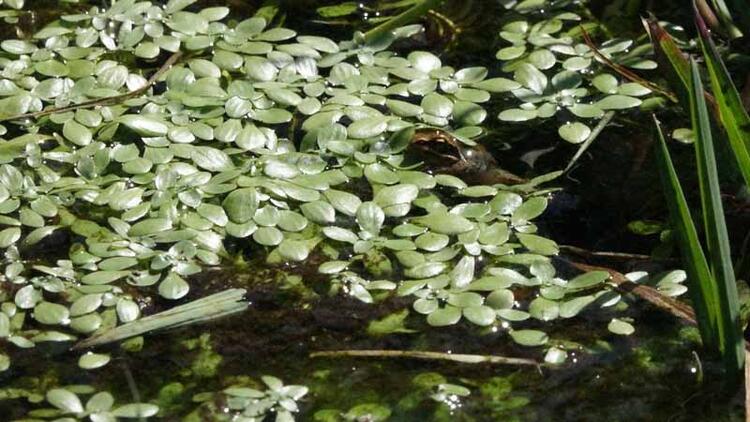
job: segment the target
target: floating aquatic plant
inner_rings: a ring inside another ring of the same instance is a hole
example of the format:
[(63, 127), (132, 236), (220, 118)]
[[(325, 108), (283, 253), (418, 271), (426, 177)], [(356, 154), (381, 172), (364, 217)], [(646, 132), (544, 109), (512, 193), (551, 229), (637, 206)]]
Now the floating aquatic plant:
[[(115, 405), (115, 399), (109, 392), (96, 390), (89, 386), (69, 386), (51, 389), (45, 395), (46, 404), (52, 407), (34, 409), (29, 412), (27, 420), (75, 420), (96, 422), (101, 421), (115, 421), (131, 419), (139, 419), (144, 420), (155, 416), (159, 410), (158, 406), (148, 403), (131, 403), (119, 405)], [(88, 395), (86, 401), (81, 399)]]
[(647, 45), (637, 45), (630, 39), (609, 39), (595, 50), (582, 39), (581, 19), (565, 2), (525, 1), (521, 2), (505, 2), (505, 6), (517, 13), (511, 16), (502, 27), (499, 34), (505, 45), (497, 51), (496, 57), (502, 64), (502, 70), (510, 74), (518, 84), (511, 92), (518, 102), (517, 106), (500, 112), (498, 119), (508, 122), (525, 122), (537, 119), (549, 119), (556, 116), (564, 122), (558, 129), (559, 136), (570, 143), (581, 144), (592, 136), (592, 125), (602, 121), (606, 124), (615, 112), (641, 106), (643, 99), (652, 93), (651, 89), (637, 82), (626, 81), (607, 66), (609, 62), (631, 69), (652, 69), (656, 66), (655, 62), (645, 57), (651, 48)]
[[(300, 385), (284, 385), (280, 379), (272, 376), (262, 376), (261, 380), (265, 386), (263, 390), (241, 385), (231, 386), (216, 394), (209, 393), (198, 395), (199, 401), (205, 402), (199, 412), (201, 418), (208, 417), (217, 421), (234, 421), (238, 420), (250, 422), (260, 422), (273, 415), (275, 422), (289, 422), (295, 420), (294, 414), (299, 411), (297, 402), (308, 393), (308, 388)], [(226, 403), (218, 405), (210, 400)]]
[[(516, 116), (550, 117), (559, 111), (587, 119), (601, 118), (606, 111), (637, 106), (649, 90), (607, 74), (589, 75), (598, 66), (594, 53), (560, 33), (564, 24), (578, 18), (565, 13), (548, 22), (530, 23), (532, 15), (508, 24), (503, 37), (514, 45), (501, 49), (504, 77), (477, 66), (455, 68), (430, 51), (392, 52), (391, 43), (422, 31), (418, 25), (403, 26), (374, 37), (359, 33), (344, 42), (270, 26), (261, 16), (233, 22), (226, 7), (194, 8), (192, 0), (172, 0), (162, 7), (149, 1), (119, 0), (110, 7), (62, 17), (27, 38), (0, 41), (0, 248), (4, 249), (0, 296), (1, 371), (11, 367), (13, 354), (46, 342), (64, 342), (83, 349), (243, 311), (242, 289), (214, 293), (195, 286), (197, 275), (212, 268), (259, 258), (272, 265), (317, 266), (333, 294), (342, 293), (371, 304), (389, 296), (405, 297), (431, 327), (444, 327), (464, 322), (504, 333), (518, 345), (545, 349), (545, 362), (559, 364), (567, 357), (566, 345), (547, 335), (546, 324), (574, 317), (586, 309), (611, 309), (622, 300), (603, 271), (562, 278), (551, 262), (560, 250), (534, 223), (546, 210), (556, 172), (513, 186), (500, 183), (471, 185), (455, 175), (434, 174), (406, 157), (416, 129), (433, 128), (449, 134), (463, 147), (472, 148), (483, 134), (489, 101), (509, 93), (524, 104), (500, 115), (507, 120), (527, 120)], [(308, 388), (264, 376), (265, 389), (237, 386), (202, 396), (205, 406), (228, 418), (291, 420)], [(151, 417), (159, 410), (153, 405), (99, 406), (108, 395), (96, 394), (83, 406), (84, 390), (50, 389), (53, 411), (30, 413), (29, 417)], [(363, 404), (338, 414), (346, 420), (388, 418), (390, 410), (376, 404)], [(442, 381), (429, 391), (432, 398), (448, 405), (469, 393), (465, 387)], [(79, 367), (93, 372), (111, 361), (111, 354), (88, 350), (78, 358)], [(567, 141), (581, 142), (591, 134), (585, 122), (565, 124), (559, 131)], [(612, 314), (608, 318), (610, 332), (623, 335), (633, 333), (631, 323)], [(602, 45), (602, 51), (626, 61), (628, 41)], [(231, 412), (216, 411), (215, 400), (226, 400)], [(593, 98), (588, 86), (598, 89), (596, 104), (583, 105)], [(159, 313), (145, 307), (155, 302), (166, 308)], [(534, 45), (534, 51), (520, 51), (520, 45)]]
[[(403, 57), (386, 50), (393, 39), (414, 33), (419, 27), (405, 27), (370, 42), (360, 37), (338, 43), (325, 38), (306, 36), (284, 28), (269, 28), (261, 17), (226, 25), (227, 8), (216, 7), (194, 12), (186, 10), (192, 1), (170, 1), (163, 9), (147, 2), (122, 0), (108, 9), (67, 16), (35, 33), (31, 40), (5, 40), (0, 45), (3, 51), (0, 95), (7, 138), (0, 168), (0, 246), (6, 248), (6, 295), (7, 337), (24, 348), (40, 341), (73, 341), (79, 333), (101, 335), (120, 323), (141, 325), (138, 298), (157, 294), (172, 301), (190, 294), (190, 276), (232, 257), (224, 242), (228, 239), (249, 239), (267, 250), (269, 262), (301, 262), (322, 245), (336, 254), (319, 271), (331, 275), (331, 284), (365, 301), (372, 301), (371, 290), (395, 290), (398, 295), (415, 295), (414, 308), (434, 326), (450, 325), (464, 319), (479, 325), (516, 324), (530, 317), (546, 321), (571, 317), (594, 302), (610, 306), (620, 297), (607, 291), (604, 275), (585, 285), (557, 278), (547, 256), (557, 254), (555, 243), (538, 235), (532, 220), (543, 212), (547, 200), (534, 186), (469, 186), (455, 176), (427, 174), (404, 164), (402, 152), (408, 146), (410, 129), (425, 125), (443, 127), (469, 146), (481, 134), (486, 112), (482, 106), (495, 93), (520, 89), (521, 83), (490, 75), (484, 67), (452, 68), (431, 52), (415, 51)], [(60, 232), (68, 232), (72, 240), (68, 256), (53, 262), (32, 262), (23, 258), (25, 251)], [(518, 308), (512, 289), (516, 286), (539, 288), (545, 299), (533, 302), (529, 313)], [(147, 62), (157, 71), (152, 77), (110, 58), (113, 50)], [(511, 338), (526, 345), (545, 344), (546, 335), (517, 330)], [(365, 181), (373, 195), (351, 192), (354, 180)], [(25, 313), (48, 332), (25, 331)], [(408, 277), (400, 282), (388, 278), (396, 269)], [(451, 197), (465, 201), (457, 207), (442, 204)], [(158, 82), (166, 89), (159, 94), (153, 88)], [(351, 271), (357, 262), (367, 271)]]

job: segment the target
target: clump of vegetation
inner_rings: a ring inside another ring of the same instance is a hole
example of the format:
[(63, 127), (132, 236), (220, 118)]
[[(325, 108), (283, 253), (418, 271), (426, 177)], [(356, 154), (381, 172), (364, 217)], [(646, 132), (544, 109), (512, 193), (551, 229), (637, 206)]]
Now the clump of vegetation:
[[(518, 186), (468, 185), (456, 176), (427, 174), (405, 164), (403, 155), (417, 127), (430, 126), (450, 131), (460, 142), (472, 145), (487, 112), (480, 106), (494, 93), (517, 88), (521, 85), (505, 78), (488, 78), (488, 69), (473, 67), (455, 70), (427, 51), (412, 51), (404, 59), (386, 49), (393, 40), (417, 32), (419, 27), (403, 28), (374, 44), (359, 40), (336, 43), (328, 39), (301, 35), (283, 27), (267, 29), (263, 18), (251, 18), (229, 26), (221, 21), (230, 11), (220, 6), (193, 12), (184, 10), (191, 2), (170, 1), (163, 9), (144, 2), (119, 1), (110, 9), (66, 16), (34, 34), (33, 40), (4, 40), (0, 45), (8, 56), (4, 69), (8, 91), (3, 101), (7, 133), (28, 132), (8, 140), (2, 178), (6, 226), (0, 233), (9, 266), (5, 277), (17, 287), (7, 307), (8, 327), (14, 315), (21, 342), (64, 341), (140, 318), (138, 303), (156, 293), (164, 299), (179, 300), (191, 291), (187, 277), (245, 253), (245, 248), (227, 248), (224, 240), (247, 239), (268, 251), (268, 263), (301, 262), (321, 247), (330, 260), (319, 267), (337, 289), (370, 303), (373, 291), (394, 290), (401, 296), (417, 296), (413, 307), (433, 326), (453, 325), (463, 318), (481, 326), (503, 323), (505, 328), (531, 317), (544, 321), (572, 317), (595, 301), (610, 307), (619, 299), (606, 288), (607, 273), (592, 273), (569, 281), (556, 277), (548, 256), (558, 253), (555, 243), (538, 235), (532, 220), (545, 210), (547, 191), (536, 187), (551, 177), (542, 177)], [(38, 244), (64, 231), (72, 240), (68, 256), (54, 262), (28, 263), (19, 251)], [(109, 58), (110, 50), (161, 65), (150, 78)], [(529, 312), (519, 309), (512, 290), (516, 286), (540, 288), (543, 296), (529, 303)], [(545, 345), (548, 340), (542, 331), (515, 329), (510, 336), (523, 345)], [(27, 326), (19, 323), (28, 309), (39, 326), (56, 327), (44, 337), (23, 336)], [(404, 274), (405, 281), (373, 280), (354, 269), (360, 265), (371, 274), (375, 256), (386, 266), (376, 277)], [(353, 194), (348, 186), (364, 183), (369, 194)], [(278, 125), (287, 126), (287, 138), (278, 138)], [(166, 85), (162, 94), (153, 90), (155, 83)], [(163, 64), (157, 60), (162, 53), (170, 55)]]

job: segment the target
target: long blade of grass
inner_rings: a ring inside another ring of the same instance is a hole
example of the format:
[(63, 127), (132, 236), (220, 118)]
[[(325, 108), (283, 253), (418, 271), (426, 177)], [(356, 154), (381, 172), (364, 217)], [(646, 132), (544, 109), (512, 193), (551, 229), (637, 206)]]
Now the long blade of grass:
[(724, 128), (737, 161), (740, 171), (747, 186), (750, 186), (750, 119), (743, 105), (738, 91), (733, 82), (729, 73), (724, 64), (701, 16), (696, 12), (696, 24), (700, 37), (700, 41), (708, 71), (712, 88), (718, 107), (719, 117)]
[(643, 23), (654, 47), (655, 56), (660, 68), (663, 69), (670, 85), (675, 91), (678, 99), (686, 110), (689, 102), (688, 88), (690, 81), (690, 68), (686, 57), (675, 41), (667, 31), (662, 28), (657, 19), (652, 16), (646, 19), (643, 19)]
[(438, 8), (442, 4), (444, 0), (422, 0), (420, 3), (416, 3), (410, 8), (398, 15), (388, 20), (374, 28), (368, 31), (364, 35), (365, 41), (369, 43), (397, 28), (411, 23), (428, 13), (429, 10)]
[(691, 74), (690, 107), (694, 133), (696, 139), (695, 144), (698, 172), (698, 177), (711, 272), (716, 284), (721, 312), (719, 336), (719, 344), (728, 372), (736, 374), (740, 372), (744, 363), (744, 342), (739, 321), (739, 303), (731, 256), (730, 247), (722, 203), (712, 135), (710, 118), (703, 93), (703, 87), (697, 63), (691, 59)]
[(655, 132), (658, 142), (656, 153), (663, 188), (672, 223), (678, 238), (678, 242), (683, 259), (683, 264), (688, 275), (689, 290), (700, 332), (705, 346), (715, 352), (719, 351), (717, 332), (719, 328), (716, 312), (719, 308), (716, 285), (713, 281), (709, 267), (697, 234), (695, 226), (677, 175), (670, 157), (666, 142), (658, 121), (654, 116)]
[(219, 318), (246, 310), (249, 304), (243, 299), (246, 291), (242, 289), (230, 289), (172, 308), (168, 310), (139, 319), (96, 334), (75, 344), (73, 349), (85, 349), (126, 339), (158, 330), (172, 329), (186, 325), (199, 323)]
[[(654, 16), (642, 20), (644, 26), (652, 42), (654, 49), (655, 57), (660, 69), (664, 72), (668, 82), (674, 91), (680, 104), (685, 111), (689, 111), (689, 92), (691, 83), (690, 66), (688, 59), (688, 55), (682, 51), (670, 34), (661, 26)], [(704, 91), (704, 95), (710, 109), (718, 119), (718, 112), (716, 109), (715, 99), (709, 93)]]
[[(724, 30), (730, 38), (738, 38), (743, 36), (743, 35), (739, 28), (735, 25), (735, 21), (729, 8), (723, 0), (712, 0), (713, 6), (717, 16), (721, 22)], [(746, 8), (746, 4), (741, 7)]]

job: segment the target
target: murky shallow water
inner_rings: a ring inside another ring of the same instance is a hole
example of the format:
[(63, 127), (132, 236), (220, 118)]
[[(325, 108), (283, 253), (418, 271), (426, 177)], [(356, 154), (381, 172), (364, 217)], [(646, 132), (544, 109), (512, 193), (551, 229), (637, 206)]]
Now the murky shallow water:
[[(702, 367), (692, 346), (697, 333), (656, 310), (635, 306), (631, 310), (639, 322), (636, 336), (622, 338), (606, 332), (594, 314), (549, 334), (554, 338), (566, 338), (587, 346), (570, 355), (567, 365), (554, 369), (482, 364), (461, 364), (391, 358), (310, 358), (311, 352), (348, 349), (424, 350), (536, 358), (542, 357), (512, 344), (504, 332), (483, 332), (463, 325), (437, 331), (409, 322), (411, 328), (424, 329), (420, 332), (373, 337), (366, 334), (368, 323), (404, 306), (395, 302), (376, 307), (342, 298), (322, 298), (301, 302), (301, 297), (315, 294), (293, 286), (280, 291), (264, 281), (255, 279), (246, 284), (252, 304), (248, 312), (214, 323), (146, 337), (144, 349), (130, 353), (115, 345), (105, 349), (114, 358), (107, 367), (94, 371), (77, 370), (76, 355), (61, 349), (41, 349), (26, 361), (21, 357), (15, 371), (4, 374), (2, 381), (6, 386), (25, 387), (38, 383), (88, 384), (112, 391), (117, 396), (158, 398), (166, 420), (181, 420), (197, 406), (190, 398), (202, 392), (223, 389), (241, 376), (258, 377), (270, 373), (292, 384), (305, 384), (312, 390), (301, 403), (300, 420), (315, 420), (313, 415), (323, 409), (345, 410), (367, 402), (389, 407), (392, 421), (440, 420), (451, 421), (657, 421), (736, 420), (743, 413), (738, 401), (727, 401), (717, 385), (701, 382), (712, 369)], [(438, 374), (448, 382), (470, 387), (472, 395), (438, 402), (430, 398), (432, 389), (419, 386)], [(0, 401), (0, 413), (9, 419), (23, 414), (24, 405), (22, 400)], [(208, 275), (215, 285), (234, 284), (246, 277), (240, 274)], [(45, 365), (38, 365), (42, 355)]]
[[(109, 348), (114, 361), (102, 370), (84, 372), (77, 369), (77, 355), (67, 352), (64, 347), (38, 348), (35, 354), (16, 354), (14, 368), (0, 376), (3, 386), (44, 391), (47, 384), (90, 384), (125, 397), (158, 398), (165, 420), (181, 420), (197, 406), (190, 398), (197, 394), (227, 387), (237, 375), (256, 377), (270, 373), (291, 384), (306, 384), (311, 391), (301, 402), (300, 420), (315, 420), (314, 414), (322, 409), (338, 409), (344, 412), (356, 405), (371, 403), (389, 407), (392, 421), (434, 420), (439, 421), (701, 421), (740, 420), (742, 412), (738, 398), (727, 399), (720, 386), (700, 381), (710, 378), (711, 368), (703, 367), (694, 350), (697, 334), (669, 316), (636, 303), (627, 311), (639, 322), (636, 336), (623, 338), (608, 334), (594, 312), (567, 325), (561, 324), (550, 336), (579, 342), (583, 346), (562, 368), (548, 369), (480, 364), (474, 365), (387, 358), (310, 358), (310, 352), (349, 349), (420, 350), (540, 358), (539, 354), (513, 345), (504, 332), (486, 332), (465, 325), (437, 330), (422, 325), (416, 318), (407, 324), (418, 332), (373, 337), (367, 334), (368, 323), (408, 306), (395, 300), (374, 307), (341, 297), (329, 298), (319, 293), (307, 278), (308, 288), (272, 268), (259, 272), (252, 266), (203, 274), (195, 280), (187, 301), (230, 286), (248, 288), (249, 311), (219, 322), (147, 337), (143, 349), (129, 352), (115, 345)], [(616, 207), (618, 199), (600, 195), (627, 184), (629, 168), (612, 170), (596, 190), (569, 189), (559, 197), (573, 202), (562, 204), (539, 223), (563, 243), (570, 239), (592, 249), (622, 245), (635, 252), (647, 252), (651, 245), (619, 233), (601, 236), (604, 222), (627, 212)], [(448, 382), (467, 386), (473, 393), (467, 397), (450, 397), (441, 403), (430, 398), (432, 390), (425, 385), (438, 374)], [(23, 399), (0, 401), (0, 414), (8, 420), (24, 415), (26, 406)], [(331, 31), (316, 23), (302, 26), (309, 14), (290, 14), (287, 25), (304, 32)], [(61, 12), (50, 7), (56, 2), (37, 1), (38, 16), (29, 23), (39, 25)], [(611, 159), (633, 161), (637, 151), (615, 151)], [(231, 9), (252, 12), (256, 6), (230, 0)], [(293, 10), (313, 10), (314, 2), (308, 1)], [(290, 272), (307, 277), (311, 274), (303, 270)], [(559, 169), (559, 162), (540, 164)], [(496, 151), (498, 156), (520, 154)], [(575, 187), (577, 181), (570, 179), (564, 182)], [(512, 161), (508, 167), (522, 167)]]

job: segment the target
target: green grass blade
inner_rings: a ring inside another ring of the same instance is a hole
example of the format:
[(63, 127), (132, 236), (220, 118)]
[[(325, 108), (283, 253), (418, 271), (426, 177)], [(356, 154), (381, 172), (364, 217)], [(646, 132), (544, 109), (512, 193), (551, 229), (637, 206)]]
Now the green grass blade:
[[(722, 28), (730, 38), (738, 38), (743, 36), (741, 30), (735, 25), (735, 21), (729, 8), (723, 0), (712, 0), (713, 8), (722, 25)], [(747, 7), (746, 5), (742, 7)]]
[(678, 238), (678, 242), (683, 258), (683, 264), (688, 275), (689, 291), (705, 348), (719, 353), (718, 338), (717, 334), (719, 329), (718, 319), (719, 303), (716, 286), (713, 280), (708, 264), (698, 237), (697, 232), (677, 175), (670, 157), (666, 142), (658, 120), (654, 117), (656, 137), (658, 141), (656, 153), (663, 188), (672, 223)]
[(652, 17), (643, 20), (643, 22), (654, 48), (655, 57), (660, 67), (665, 74), (670, 86), (674, 89), (678, 99), (685, 110), (688, 110), (689, 100), (689, 96), (688, 92), (690, 84), (690, 67), (685, 55), (671, 36), (659, 23), (656, 18)]
[(691, 116), (696, 140), (695, 144), (698, 172), (698, 176), (711, 272), (716, 284), (721, 312), (719, 335), (719, 344), (727, 369), (731, 373), (742, 370), (744, 359), (744, 342), (739, 322), (739, 303), (722, 203), (712, 135), (710, 118), (703, 93), (703, 87), (697, 63), (691, 59), (691, 88), (690, 92)]
[(102, 332), (96, 333), (90, 337), (81, 341), (75, 345), (73, 349), (85, 349), (119, 341), (160, 330), (171, 329), (187, 325), (200, 323), (247, 310), (248, 302), (244, 300), (245, 289), (229, 289), (182, 305), (180, 305), (159, 313), (144, 317)]
[(708, 32), (707, 28), (700, 15), (696, 14), (696, 24), (700, 37), (700, 42), (704, 55), (712, 88), (718, 107), (719, 117), (724, 128), (737, 161), (740, 171), (747, 186), (750, 186), (750, 119), (743, 105), (742, 101), (729, 73), (720, 57), (719, 53)]
[(729, 0), (728, 2), (729, 8), (734, 16), (735, 23), (739, 24), (742, 31), (746, 34), (750, 33), (750, 7), (748, 7), (747, 0)]
[(369, 43), (374, 41), (397, 28), (411, 23), (417, 20), (426, 14), (432, 9), (438, 8), (445, 0), (423, 0), (418, 3), (414, 3), (414, 6), (398, 15), (382, 23), (376, 27), (368, 31), (364, 35), (365, 41)]

